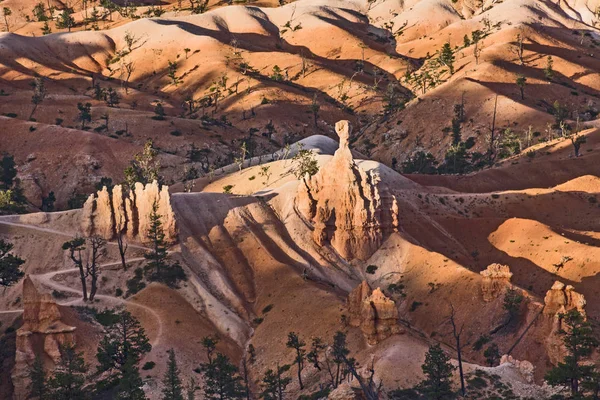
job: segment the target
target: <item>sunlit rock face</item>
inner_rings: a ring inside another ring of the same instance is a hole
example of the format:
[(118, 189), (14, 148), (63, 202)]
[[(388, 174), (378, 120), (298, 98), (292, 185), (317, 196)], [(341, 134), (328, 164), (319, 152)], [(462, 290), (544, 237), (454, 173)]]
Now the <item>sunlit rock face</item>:
[(340, 139), (339, 147), (330, 161), (319, 170), (313, 177), (307, 178), (300, 184), (296, 200), (298, 209), (307, 220), (313, 224), (313, 240), (320, 245), (331, 245), (341, 257), (347, 260), (366, 260), (379, 248), (386, 237), (398, 228), (398, 208), (396, 199), (381, 182), (378, 175), (373, 171), (366, 172), (357, 165), (353, 158), (349, 145), (351, 127), (349, 121), (339, 121), (336, 125), (336, 131)]
[(90, 236), (96, 234), (108, 240), (112, 239), (119, 233), (124, 233), (130, 238), (143, 241), (150, 225), (150, 216), (154, 204), (157, 204), (157, 211), (160, 216), (167, 241), (172, 243), (177, 240), (177, 230), (175, 216), (171, 204), (169, 191), (166, 185), (159, 189), (159, 184), (155, 181), (146, 185), (136, 183), (134, 189), (128, 192), (120, 185), (114, 186), (110, 194), (106, 187), (89, 197), (84, 206), (81, 227), (84, 236)]

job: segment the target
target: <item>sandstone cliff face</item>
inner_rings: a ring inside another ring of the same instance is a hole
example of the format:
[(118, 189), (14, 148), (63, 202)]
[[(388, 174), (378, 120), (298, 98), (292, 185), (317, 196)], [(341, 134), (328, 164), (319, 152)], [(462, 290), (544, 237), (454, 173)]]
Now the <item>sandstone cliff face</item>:
[(130, 193), (126, 193), (122, 186), (116, 185), (110, 194), (105, 187), (95, 195), (90, 195), (83, 208), (83, 215), (81, 223), (83, 234), (89, 236), (96, 234), (108, 240), (113, 239), (119, 232), (124, 233), (130, 238), (145, 241), (145, 236), (150, 224), (149, 218), (154, 202), (158, 204), (158, 213), (161, 218), (167, 241), (175, 242), (177, 238), (177, 232), (175, 216), (171, 206), (170, 197), (167, 185), (159, 189), (159, 184), (155, 181), (145, 186), (138, 182)]
[(40, 294), (30, 278), (26, 277), (23, 284), (23, 301), (24, 305), (23, 320), (23, 326), (17, 331), (15, 365), (12, 374), (15, 398), (27, 398), (29, 381), (28, 374), (31, 366), (38, 356), (45, 362), (51, 362), (55, 364), (60, 360), (59, 345), (73, 342), (75, 328), (68, 326), (61, 321), (60, 311), (50, 294)]
[(351, 326), (360, 327), (369, 344), (373, 345), (378, 343), (393, 335), (401, 332), (398, 322), (398, 311), (396, 307), (395, 302), (384, 295), (380, 288), (378, 288), (372, 291), (366, 281), (364, 281), (349, 294), (347, 302), (349, 315), (349, 322)]
[(366, 260), (376, 251), (387, 236), (398, 228), (398, 206), (395, 198), (380, 181), (378, 175), (372, 171), (368, 173), (357, 166), (350, 150), (348, 141), (350, 136), (351, 128), (348, 121), (339, 121), (336, 125), (336, 131), (340, 139), (339, 148), (329, 162), (316, 174), (300, 184), (296, 200), (297, 207), (303, 215), (314, 226), (313, 239), (320, 245), (330, 244), (345, 260)]
[(544, 299), (545, 306), (544, 309), (544, 315), (551, 320), (552, 326), (551, 333), (546, 339), (546, 349), (551, 362), (555, 365), (562, 361), (564, 357), (567, 353), (564, 345), (562, 332), (565, 328), (563, 321), (560, 315), (574, 309), (578, 311), (586, 318), (586, 314), (584, 309), (586, 301), (583, 295), (575, 291), (573, 286), (556, 281), (546, 295)]
[(483, 300), (486, 302), (490, 302), (499, 297), (510, 284), (510, 280), (513, 274), (510, 272), (510, 268), (508, 266), (495, 263), (488, 266), (485, 270), (480, 272), (480, 274), (483, 278), (482, 287)]

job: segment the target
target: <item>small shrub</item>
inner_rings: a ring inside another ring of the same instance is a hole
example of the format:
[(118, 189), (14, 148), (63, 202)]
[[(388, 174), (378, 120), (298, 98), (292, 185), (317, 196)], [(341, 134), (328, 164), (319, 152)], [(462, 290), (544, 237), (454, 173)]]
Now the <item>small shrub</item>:
[(410, 312), (412, 312), (416, 311), (417, 308), (423, 304), (422, 302), (414, 301), (413, 302), (410, 308)]
[(267, 306), (263, 308), (262, 313), (265, 314), (272, 310), (273, 308), (273, 304), (271, 304), (267, 305)]
[(483, 334), (485, 335), (481, 335), (476, 341), (473, 346), (473, 350), (478, 351), (482, 349), (485, 344), (489, 343), (490, 339), (491, 340), (490, 336)]
[(377, 272), (378, 267), (374, 265), (369, 265), (368, 267), (367, 265), (366, 272), (368, 274), (375, 274), (376, 270)]
[(234, 186), (232, 185), (225, 185), (227, 186), (223, 186), (223, 193), (227, 194), (231, 194), (232, 192), (232, 190)]
[(121, 288), (117, 288), (115, 291), (116, 298), (117, 297), (121, 297), (123, 294), (123, 290)]
[(126, 297), (133, 295), (144, 289), (146, 285), (143, 281), (143, 269), (138, 267), (135, 271), (135, 275), (131, 279), (127, 280), (126, 284), (127, 288)]
[(258, 317), (253, 320), (254, 324), (259, 325), (264, 321), (264, 318), (260, 317)]
[(148, 371), (146, 370), (152, 370), (155, 366), (156, 365), (155, 362), (151, 361), (147, 361), (142, 367), (142, 370)]
[(181, 136), (183, 134), (180, 131), (176, 130), (170, 132), (170, 135), (177, 137)]
[(52, 291), (52, 296), (57, 299), (64, 299), (68, 297), (65, 293), (55, 290)]

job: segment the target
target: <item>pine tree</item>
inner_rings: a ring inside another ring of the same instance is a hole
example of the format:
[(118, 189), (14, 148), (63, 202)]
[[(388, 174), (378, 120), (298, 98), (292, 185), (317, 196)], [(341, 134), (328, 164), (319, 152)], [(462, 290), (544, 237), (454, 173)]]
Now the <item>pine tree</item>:
[(133, 368), (138, 364), (142, 356), (151, 350), (152, 346), (138, 320), (126, 311), (122, 311), (118, 316), (117, 320), (105, 328), (105, 334), (99, 345), (97, 352), (98, 368), (99, 372), (112, 371), (123, 372), (127, 364)]
[(0, 189), (8, 189), (12, 187), (15, 179), (17, 175), (16, 164), (14, 160), (14, 156), (5, 153), (0, 161)]
[(91, 103), (78, 103), (77, 106), (79, 113), (77, 118), (81, 123), (81, 129), (85, 131), (85, 123), (87, 122), (91, 122), (92, 118), (91, 109)]
[(158, 202), (154, 201), (151, 212), (149, 216), (150, 224), (146, 235), (149, 245), (151, 245), (152, 250), (144, 254), (144, 257), (149, 261), (145, 268), (150, 280), (160, 280), (164, 269), (168, 266), (167, 262), (168, 258), (167, 247), (165, 239), (165, 234), (162, 225), (161, 216), (158, 212)]
[(162, 400), (184, 400), (183, 393), (179, 370), (177, 365), (175, 353), (173, 349), (168, 350), (169, 358), (167, 366), (167, 370), (164, 377), (163, 382), (164, 387), (162, 391), (163, 395)]
[(283, 377), (283, 374), (290, 369), (290, 365), (278, 366), (274, 372), (272, 369), (267, 370), (263, 378), (261, 386), (263, 390), (260, 394), (260, 398), (267, 400), (283, 400), (284, 398), (285, 390), (291, 381), (291, 377)]
[(64, 243), (63, 242), (62, 249), (65, 250), (69, 250), (69, 257), (78, 268), (79, 269), (83, 300), (87, 301), (88, 299), (86, 277), (86, 271), (85, 271), (82, 257), (82, 253), (85, 249), (85, 238), (76, 238), (72, 240)]
[(30, 393), (29, 398), (34, 399), (41, 400), (45, 400), (49, 398), (49, 393), (48, 382), (44, 368), (42, 360), (37, 356), (29, 372), (30, 384)]
[(297, 366), (297, 373), (299, 384), (301, 390), (304, 388), (301, 374), (304, 367), (304, 362), (306, 358), (305, 342), (299, 339), (298, 335), (291, 331), (288, 335), (288, 340), (286, 344), (288, 348), (294, 349), (295, 353), (295, 357), (294, 361)]
[(139, 374), (137, 366), (132, 362), (127, 362), (123, 367), (118, 382), (116, 396), (117, 400), (146, 400), (147, 398), (142, 388), (143, 386), (143, 382)]
[(450, 43), (446, 42), (443, 46), (438, 59), (441, 64), (449, 68), (450, 75), (454, 75), (454, 62), (455, 60), (454, 51), (451, 47)]
[(546, 374), (545, 379), (551, 386), (561, 386), (570, 389), (571, 393), (574, 398), (579, 398), (581, 391), (581, 383), (588, 381), (595, 375), (594, 370), (594, 366), (583, 362), (583, 359), (591, 355), (592, 352), (599, 344), (597, 340), (593, 335), (592, 326), (577, 309), (573, 309), (564, 314), (559, 314), (562, 321), (566, 328), (560, 332), (564, 335), (563, 341), (568, 353), (564, 360)]
[(437, 344), (430, 347), (426, 355), (426, 359), (422, 367), (423, 372), (427, 378), (419, 384), (418, 389), (429, 399), (442, 400), (455, 398), (451, 385), (451, 378), (455, 367), (450, 364), (450, 357), (442, 350), (440, 345)]
[(0, 286), (8, 287), (19, 281), (24, 276), (24, 272), (21, 269), (21, 265), (26, 262), (20, 258), (9, 253), (13, 248), (13, 244), (2, 239), (0, 239)]
[(225, 355), (218, 352), (212, 361), (201, 364), (200, 369), (204, 378), (204, 383), (202, 387), (204, 399), (208, 400), (243, 399), (245, 391), (241, 383), (242, 378), (238, 375), (238, 370)]
[(145, 268), (146, 275), (150, 281), (158, 281), (164, 283), (170, 287), (177, 287), (178, 281), (187, 279), (182, 267), (178, 262), (170, 263), (168, 259), (167, 245), (164, 231), (162, 227), (161, 216), (158, 212), (158, 204), (156, 200), (152, 205), (152, 210), (149, 217), (150, 223), (146, 236), (152, 249), (143, 256), (149, 261)]
[(73, 11), (66, 7), (58, 17), (56, 23), (56, 27), (59, 29), (66, 29), (70, 32), (72, 27), (75, 26), (75, 21), (73, 17), (72, 18)]
[(60, 350), (61, 358), (54, 372), (54, 376), (49, 380), (49, 386), (51, 389), (53, 399), (68, 400), (83, 400), (88, 396), (84, 387), (85, 382), (85, 378), (88, 368), (85, 364), (83, 357), (83, 353), (77, 352), (73, 344), (68, 343), (60, 346)]
[(516, 79), (516, 83), (519, 88), (521, 96), (522, 101), (523, 100), (525, 99), (524, 94), (525, 87), (527, 80), (527, 79), (524, 75), (520, 74), (518, 74)]

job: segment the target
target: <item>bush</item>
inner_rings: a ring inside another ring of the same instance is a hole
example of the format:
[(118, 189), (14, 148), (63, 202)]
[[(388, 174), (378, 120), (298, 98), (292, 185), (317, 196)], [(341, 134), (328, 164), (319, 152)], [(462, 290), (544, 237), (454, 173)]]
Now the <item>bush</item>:
[(273, 304), (271, 304), (267, 305), (267, 306), (263, 308), (262, 313), (265, 314), (272, 310), (273, 308)]
[(231, 191), (234, 186), (232, 185), (227, 185), (223, 187), (223, 193), (227, 194), (231, 194), (233, 192)]
[(52, 296), (57, 299), (64, 299), (68, 297), (65, 293), (55, 290), (52, 291)]
[(121, 297), (123, 294), (123, 290), (121, 288), (117, 288), (115, 292), (115, 296), (117, 297)]
[(134, 277), (126, 281), (127, 291), (125, 297), (133, 295), (144, 289), (146, 285), (143, 281), (143, 268), (137, 268), (134, 273), (135, 273)]
[(410, 308), (410, 312), (412, 312), (416, 311), (417, 308), (423, 304), (422, 302), (414, 301), (413, 302)]
[(178, 261), (166, 267), (161, 269), (160, 275), (154, 274), (149, 274), (149, 280), (163, 283), (168, 286), (172, 288), (178, 288), (178, 281), (187, 281), (187, 277), (184, 271)]
[(152, 361), (148, 361), (142, 366), (142, 370), (146, 370), (144, 371), (150, 370), (154, 368), (156, 364)]
[(376, 270), (377, 272), (378, 267), (374, 265), (369, 265), (368, 267), (367, 265), (366, 272), (368, 274), (375, 274)]

